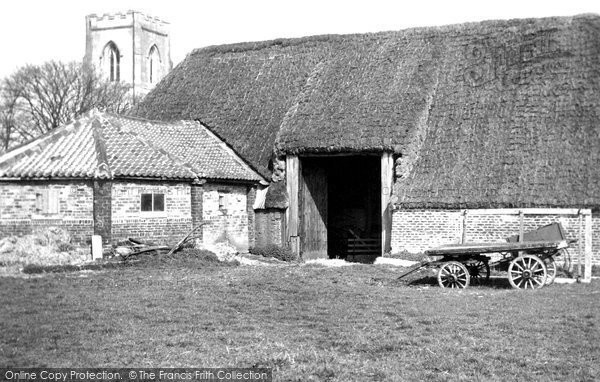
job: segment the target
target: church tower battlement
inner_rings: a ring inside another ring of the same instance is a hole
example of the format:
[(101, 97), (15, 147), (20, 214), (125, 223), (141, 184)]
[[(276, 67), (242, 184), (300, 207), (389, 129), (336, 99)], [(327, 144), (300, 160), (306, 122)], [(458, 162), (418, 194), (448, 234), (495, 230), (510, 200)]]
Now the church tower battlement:
[(172, 63), (170, 53), (169, 23), (156, 17), (152, 17), (140, 12), (131, 10), (126, 12), (99, 15), (93, 14), (86, 16), (86, 50), (84, 62), (93, 66), (107, 79), (111, 81), (122, 81), (132, 85), (132, 92), (134, 97), (141, 97), (148, 93), (172, 68)]

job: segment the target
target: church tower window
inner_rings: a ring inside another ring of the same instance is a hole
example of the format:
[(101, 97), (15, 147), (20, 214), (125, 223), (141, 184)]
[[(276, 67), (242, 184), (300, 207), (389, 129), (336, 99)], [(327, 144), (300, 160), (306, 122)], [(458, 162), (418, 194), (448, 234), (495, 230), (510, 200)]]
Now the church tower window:
[(153, 45), (150, 50), (148, 58), (149, 62), (148, 72), (149, 74), (149, 83), (155, 83), (159, 81), (161, 61), (159, 52), (157, 46)]
[(101, 67), (103, 72), (110, 81), (114, 81), (116, 82), (120, 81), (120, 54), (118, 49), (116, 45), (111, 40), (105, 47), (103, 51), (102, 59), (102, 63)]

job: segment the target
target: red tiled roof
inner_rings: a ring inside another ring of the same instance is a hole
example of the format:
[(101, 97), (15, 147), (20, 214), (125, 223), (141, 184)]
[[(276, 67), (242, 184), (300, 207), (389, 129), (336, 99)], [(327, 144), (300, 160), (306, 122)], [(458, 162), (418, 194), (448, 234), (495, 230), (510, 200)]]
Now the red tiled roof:
[(77, 120), (59, 128), (31, 142), (0, 156), (0, 179), (15, 178), (29, 179), (50, 178), (148, 178), (171, 179), (209, 179), (263, 181), (262, 177), (253, 170), (230, 148), (204, 126), (197, 122), (157, 122), (131, 118), (93, 111)]

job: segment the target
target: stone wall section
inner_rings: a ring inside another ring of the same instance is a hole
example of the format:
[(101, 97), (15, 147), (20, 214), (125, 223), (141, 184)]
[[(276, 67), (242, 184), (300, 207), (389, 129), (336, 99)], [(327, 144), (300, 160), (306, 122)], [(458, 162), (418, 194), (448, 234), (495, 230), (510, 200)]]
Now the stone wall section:
[[(86, 51), (84, 62), (95, 66), (98, 71), (102, 73), (103, 67), (98, 67), (106, 46), (110, 42), (114, 43), (120, 54), (120, 80), (129, 84), (133, 85), (133, 95), (138, 96), (147, 94), (156, 84), (162, 78), (172, 69), (172, 62), (170, 52), (169, 24), (158, 18), (134, 11), (129, 11), (122, 13), (95, 15), (87, 15), (86, 20)], [(151, 63), (155, 69), (155, 77), (151, 84), (149, 75), (150, 69), (150, 51), (153, 46), (157, 48), (160, 59)]]

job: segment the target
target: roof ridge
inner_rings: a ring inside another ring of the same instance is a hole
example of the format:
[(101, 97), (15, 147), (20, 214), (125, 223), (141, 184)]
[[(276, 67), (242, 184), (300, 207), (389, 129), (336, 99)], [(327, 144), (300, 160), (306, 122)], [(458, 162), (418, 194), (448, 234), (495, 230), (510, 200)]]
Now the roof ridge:
[(112, 173), (109, 161), (108, 160), (106, 150), (106, 143), (104, 135), (104, 128), (103, 123), (109, 123), (108, 121), (102, 118), (102, 114), (95, 114), (91, 123), (92, 134), (94, 142), (94, 146), (96, 153), (96, 157), (97, 165), (94, 174), (95, 177), (112, 179)]
[(454, 23), (434, 26), (418, 26), (399, 29), (387, 30), (371, 32), (364, 32), (341, 34), (321, 34), (296, 37), (280, 38), (232, 43), (228, 44), (211, 45), (194, 49), (186, 56), (191, 56), (204, 53), (216, 54), (235, 53), (241, 53), (249, 51), (257, 51), (271, 48), (278, 45), (282, 47), (295, 46), (310, 42), (333, 42), (350, 38), (365, 36), (378, 36), (397, 33), (421, 33), (429, 31), (434, 32), (446, 32), (472, 26), (482, 25), (503, 24), (508, 24), (517, 22), (561, 20), (571, 20), (589, 18), (598, 18), (600, 21), (600, 14), (592, 13), (582, 13), (574, 15), (564, 16), (533, 17), (502, 19), (492, 19)]

